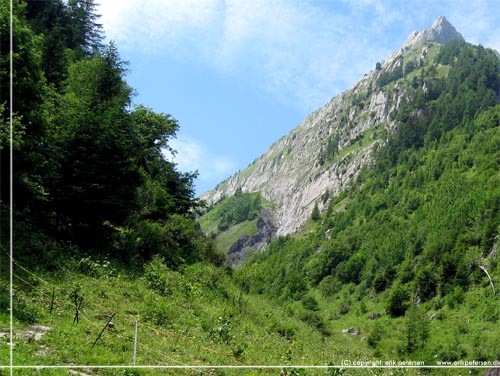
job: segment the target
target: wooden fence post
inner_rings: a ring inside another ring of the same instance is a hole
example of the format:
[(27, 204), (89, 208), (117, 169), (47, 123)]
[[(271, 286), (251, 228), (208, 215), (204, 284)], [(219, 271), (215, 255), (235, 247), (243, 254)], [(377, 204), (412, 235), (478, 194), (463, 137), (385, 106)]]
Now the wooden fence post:
[(50, 314), (52, 314), (54, 302), (55, 296), (55, 287), (53, 287), (52, 296), (50, 308)]
[(134, 344), (134, 348), (133, 361), (134, 367), (136, 364), (136, 360), (137, 348), (138, 330), (138, 320), (136, 320), (135, 325), (135, 329)]
[(95, 347), (96, 344), (103, 334), (106, 328), (107, 328), (109, 324), (112, 320), (116, 313), (113, 313), (111, 317), (109, 319), (106, 324), (103, 328), (99, 335), (94, 342), (92, 346), (93, 347)]
[(76, 321), (76, 323), (79, 323), (79, 311), (83, 303), (84, 298), (83, 295), (80, 299), (79, 304), (77, 300), (75, 300), (75, 316), (73, 321), (73, 325)]

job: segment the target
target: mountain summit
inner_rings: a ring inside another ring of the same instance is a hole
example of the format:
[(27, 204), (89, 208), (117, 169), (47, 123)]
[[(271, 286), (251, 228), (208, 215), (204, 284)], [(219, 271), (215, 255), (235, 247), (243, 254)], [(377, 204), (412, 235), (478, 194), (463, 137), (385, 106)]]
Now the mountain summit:
[(463, 37), (448, 20), (444, 16), (440, 16), (434, 23), (431, 28), (426, 29), (421, 31), (415, 31), (411, 33), (401, 48), (405, 48), (416, 45), (422, 42), (435, 42), (441, 44), (446, 44), (454, 40), (464, 41)]
[[(256, 238), (252, 240), (246, 232), (246, 241), (231, 244), (258, 244), (262, 249), (262, 239), (269, 241), (277, 235), (284, 235), (299, 232), (311, 217), (313, 210), (321, 212), (327, 210), (331, 199), (356, 181), (362, 167), (374, 163), (374, 151), (386, 144), (390, 134), (394, 133), (398, 126), (397, 116), (404, 104), (418, 91), (428, 93), (432, 88), (432, 80), (426, 82), (423, 77), (430, 71), (442, 70), (441, 75), (446, 75), (446, 70), (438, 67), (434, 60), (442, 45), (455, 40), (464, 41), (462, 35), (443, 17), (439, 17), (430, 28), (411, 33), (404, 44), (383, 62), (376, 64), (375, 69), (366, 74), (350, 89), (332, 99), (323, 107), (309, 115), (305, 120), (289, 133), (273, 144), (268, 150), (245, 169), (221, 183), (214, 189), (202, 195), (202, 199), (213, 205), (240, 192), (245, 193), (259, 193), (264, 200), (273, 204), (265, 210), (265, 221), (258, 222)], [(236, 255), (235, 261), (244, 257), (245, 250), (230, 246), (225, 250)], [(203, 228), (207, 232), (212, 232), (217, 228), (216, 223)]]

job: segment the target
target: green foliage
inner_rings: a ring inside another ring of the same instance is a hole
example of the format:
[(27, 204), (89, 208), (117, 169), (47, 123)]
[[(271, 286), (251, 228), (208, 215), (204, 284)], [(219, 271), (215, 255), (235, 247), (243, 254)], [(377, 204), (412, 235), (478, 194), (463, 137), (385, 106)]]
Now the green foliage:
[(268, 324), (267, 329), (269, 332), (278, 334), (282, 337), (288, 340), (293, 340), (295, 337), (297, 331), (297, 327), (294, 325), (287, 322), (283, 323), (284, 322), (280, 322), (276, 319), (272, 319), (270, 323)]
[(38, 313), (36, 307), (23, 302), (17, 302), (14, 306), (13, 316), (20, 321), (29, 324), (33, 324), (37, 322), (38, 318)]
[(260, 194), (241, 193), (241, 190), (237, 190), (234, 195), (223, 200), (218, 207), (218, 217), (219, 221), (218, 226), (218, 231), (225, 231), (231, 226), (238, 224), (245, 221), (251, 221), (257, 217), (261, 206), (261, 199)]
[(390, 292), (387, 303), (387, 311), (390, 315), (394, 317), (403, 316), (406, 312), (409, 305), (409, 299), (410, 297), (407, 288), (399, 284), (395, 284), (397, 285), (393, 286)]
[(378, 322), (377, 322), (368, 336), (367, 339), (368, 344), (373, 348), (376, 348), (377, 346), (380, 342), (383, 336), (384, 332), (382, 325)]
[[(131, 108), (132, 90), (126, 82), (127, 64), (120, 57), (114, 43), (104, 46), (94, 0), (46, 1), (13, 2), (14, 66), (15, 128), (13, 145), (15, 149), (14, 168), (16, 172), (13, 187), (15, 191), (16, 232), (23, 232), (23, 244), (17, 242), (15, 252), (19, 258), (29, 259), (33, 248), (40, 247), (40, 239), (58, 246), (51, 249), (53, 262), (63, 255), (55, 255), (70, 242), (75, 252), (86, 254), (80, 265), (86, 273), (94, 274), (104, 272), (94, 261), (106, 255), (128, 262), (140, 262), (160, 253), (171, 266), (178, 266), (207, 258), (215, 262), (221, 262), (193, 219), (202, 204), (194, 197), (193, 180), (197, 173), (180, 173), (174, 164), (166, 159), (164, 152), (176, 153), (169, 145), (179, 127), (178, 122), (169, 115), (159, 114), (142, 105)], [(3, 126), (0, 135), (1, 171), (9, 171), (8, 139)], [(0, 59), (0, 76), (6, 79), (9, 71), (9, 54), (2, 48)], [(3, 3), (0, 7), (1, 30), (9, 28), (9, 6)], [(0, 189), (2, 203), (8, 203), (10, 185), (3, 178)], [(0, 104), (2, 125), (7, 125), (8, 102)], [(0, 97), (9, 98), (7, 85), (2, 85)], [(8, 46), (8, 33), (2, 33), (2, 46)]]
[(406, 346), (406, 350), (409, 354), (414, 352), (418, 349), (424, 347), (429, 337), (429, 321), (424, 315), (421, 310), (419, 306), (412, 304), (410, 307), (406, 316), (407, 325), (406, 334), (407, 339)]
[(320, 218), (320, 212), (317, 203), (315, 203), (315, 204), (312, 211), (311, 216), (311, 220), (316, 221), (318, 221)]
[(165, 267), (164, 261), (160, 256), (155, 256), (149, 263), (145, 265), (144, 270), (144, 276), (146, 280), (148, 288), (157, 292), (162, 296), (166, 296), (171, 295), (172, 291), (169, 285), (168, 277), (170, 272), (166, 266)]
[(322, 335), (327, 336), (331, 335), (329, 330), (328, 330), (325, 322), (321, 315), (319, 313), (311, 311), (305, 311), (299, 316), (302, 321), (303, 321), (315, 329), (319, 331)]
[(80, 273), (95, 277), (102, 277), (100, 276), (112, 277), (115, 272), (111, 266), (111, 262), (106, 259), (101, 260), (97, 260), (91, 256), (83, 258), (79, 260), (78, 265), (78, 270)]
[(302, 306), (307, 310), (314, 311), (318, 311), (319, 309), (318, 303), (314, 296), (308, 295), (309, 296), (305, 296), (302, 300)]
[(328, 297), (332, 296), (339, 291), (341, 287), (341, 283), (334, 277), (331, 275), (327, 275), (329, 276), (324, 277), (319, 284), (318, 287), (324, 297)]
[(215, 320), (215, 326), (211, 329), (209, 334), (210, 338), (226, 343), (230, 343), (232, 338), (231, 334), (232, 328), (232, 324), (230, 316), (226, 315), (219, 317)]

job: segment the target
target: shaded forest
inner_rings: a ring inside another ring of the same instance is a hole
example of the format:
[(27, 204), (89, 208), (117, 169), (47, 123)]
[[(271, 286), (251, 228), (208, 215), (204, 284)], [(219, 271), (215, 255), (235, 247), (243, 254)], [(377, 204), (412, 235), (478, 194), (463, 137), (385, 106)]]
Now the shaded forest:
[[(93, 0), (13, 2), (13, 116), (10, 120), (9, 53), (9, 34), (2, 32), (1, 79), (3, 84), (0, 92), (2, 185), (1, 190), (2, 212), (9, 213), (10, 198), (10, 139), (8, 131), (12, 121), (13, 174), (14, 250), (16, 257), (30, 263), (54, 264), (66, 257), (69, 252), (113, 257), (124, 262), (147, 261), (155, 254), (162, 254), (171, 266), (175, 266), (208, 258), (217, 259), (195, 222), (195, 215), (202, 205), (195, 197), (193, 183), (197, 173), (179, 171), (176, 165), (165, 158), (165, 153), (175, 153), (170, 146), (180, 124), (169, 114), (156, 113), (146, 106), (133, 104), (133, 90), (125, 80), (128, 68), (113, 43), (106, 44)], [(9, 30), (9, 3), (3, 2), (1, 6), (1, 30)], [(8, 215), (2, 215), (2, 246), (6, 247), (8, 232)]]

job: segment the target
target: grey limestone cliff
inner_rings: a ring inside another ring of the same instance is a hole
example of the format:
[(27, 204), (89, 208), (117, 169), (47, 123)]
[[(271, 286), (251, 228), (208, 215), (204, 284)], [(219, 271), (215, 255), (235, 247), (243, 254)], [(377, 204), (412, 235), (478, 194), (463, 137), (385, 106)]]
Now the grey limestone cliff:
[[(464, 39), (444, 17), (440, 17), (431, 28), (411, 34), (403, 45), (375, 69), (364, 75), (351, 89), (332, 99), (324, 106), (311, 114), (298, 126), (271, 146), (267, 151), (244, 170), (234, 175), (214, 189), (202, 195), (201, 198), (212, 204), (224, 197), (232, 196), (238, 188), (245, 192), (260, 192), (265, 199), (273, 202), (275, 207), (272, 217), (277, 235), (284, 235), (297, 232), (309, 218), (316, 202), (321, 210), (325, 210), (328, 200), (354, 181), (363, 166), (372, 163), (374, 150), (386, 142), (388, 136), (396, 127), (395, 115), (407, 98), (407, 87), (396, 79), (392, 80), (391, 85), (380, 85), (381, 79), (398, 70), (403, 71), (403, 65), (413, 60), (412, 67), (424, 61), (432, 45)], [(232, 249), (233, 254), (238, 250)]]

